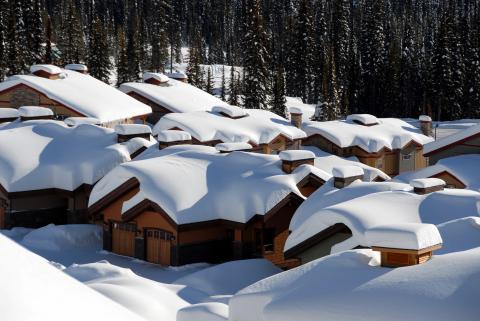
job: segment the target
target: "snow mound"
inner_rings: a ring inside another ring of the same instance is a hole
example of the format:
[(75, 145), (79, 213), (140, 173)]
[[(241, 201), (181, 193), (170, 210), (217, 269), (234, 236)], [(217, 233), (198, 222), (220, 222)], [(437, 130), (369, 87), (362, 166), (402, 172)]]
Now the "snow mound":
[(247, 143), (237, 142), (239, 143), (220, 143), (215, 145), (216, 150), (223, 152), (243, 151), (249, 150), (253, 149), (251, 145)]
[(62, 73), (62, 69), (56, 66), (47, 64), (35, 64), (37, 65), (32, 65), (30, 68), (30, 72), (33, 73), (40, 71), (43, 71), (53, 75)]
[(162, 130), (157, 133), (157, 137), (158, 141), (163, 142), (167, 142), (186, 141), (190, 141), (191, 137), (190, 133), (184, 131), (178, 130)]
[(290, 107), (289, 110), (290, 114), (299, 114), (299, 115), (303, 114), (303, 110), (301, 108), (297, 107)]
[(371, 125), (375, 125), (379, 123), (378, 119), (374, 116), (369, 114), (350, 114), (352, 115), (348, 115), (346, 119), (350, 121), (361, 123), (361, 124), (370, 126)]
[(281, 151), (279, 154), (280, 159), (286, 161), (293, 161), (309, 159), (314, 159), (316, 155), (312, 152), (307, 150), (287, 150), (285, 151)]
[(169, 81), (169, 77), (161, 73), (145, 72), (143, 74), (143, 81), (145, 81), (149, 79), (154, 79), (160, 82), (161, 83), (165, 83)]
[(114, 129), (117, 134), (124, 135), (147, 134), (151, 134), (152, 133), (151, 129), (148, 125), (140, 124), (117, 124)]
[(480, 247), (480, 217), (466, 217), (440, 224), (437, 226), (440, 233), (444, 239), (443, 247), (436, 252), (437, 254), (441, 254), (465, 251), (476, 247)]
[(389, 224), (376, 226), (367, 230), (365, 233), (365, 237), (370, 246), (404, 249), (418, 250), (437, 245), (442, 243), (442, 239), (436, 226), (432, 224), (410, 223), (399, 223), (397, 224)]
[(84, 72), (88, 71), (88, 67), (86, 65), (82, 64), (67, 64), (64, 69), (76, 71), (80, 71)]
[(424, 188), (422, 189), (429, 188), (439, 186), (444, 186), (447, 184), (442, 179), (434, 178), (421, 178), (417, 179), (414, 179), (410, 181), (410, 185), (413, 187), (418, 188)]
[(69, 126), (70, 126), (74, 127), (83, 124), (98, 125), (102, 124), (101, 123), (98, 119), (90, 117), (69, 117), (64, 120), (64, 122)]
[(18, 118), (20, 115), (19, 110), (14, 108), (0, 108), (0, 119), (11, 118)]
[(53, 111), (50, 109), (45, 107), (31, 106), (23, 106), (19, 108), (19, 112), (21, 117), (38, 117), (49, 116), (53, 116)]
[(58, 251), (67, 250), (73, 248), (88, 248), (101, 244), (102, 236), (102, 228), (96, 225), (84, 224), (76, 224), (62, 225), (56, 226), (51, 224), (41, 228), (33, 230), (25, 236), (21, 242), (21, 244), (31, 248), (52, 251)]
[(103, 260), (95, 263), (83, 264), (73, 264), (63, 271), (79, 281), (83, 283), (89, 282), (94, 280), (123, 277), (132, 277), (136, 275), (129, 269), (124, 268), (110, 264), (107, 260)]
[(194, 320), (203, 321), (228, 321), (228, 305), (222, 303), (216, 302), (209, 302), (207, 303), (201, 303), (192, 305), (184, 308), (178, 311), (177, 316), (177, 321), (190, 321)]
[(181, 278), (175, 281), (175, 284), (185, 285), (199, 290), (210, 295), (232, 295), (248, 285), (255, 283), (257, 281), (281, 272), (282, 271), (268, 260), (260, 259), (255, 259), (251, 260), (244, 260), (228, 262), (204, 269)]
[(360, 166), (350, 165), (340, 165), (342, 166), (337, 166), (333, 168), (332, 173), (334, 177), (345, 178), (353, 177), (357, 176), (361, 176), (365, 175), (363, 170)]
[(224, 114), (232, 118), (238, 118), (247, 116), (248, 114), (245, 109), (236, 106), (228, 105), (222, 105), (220, 106), (215, 106), (212, 108), (212, 112), (222, 114)]

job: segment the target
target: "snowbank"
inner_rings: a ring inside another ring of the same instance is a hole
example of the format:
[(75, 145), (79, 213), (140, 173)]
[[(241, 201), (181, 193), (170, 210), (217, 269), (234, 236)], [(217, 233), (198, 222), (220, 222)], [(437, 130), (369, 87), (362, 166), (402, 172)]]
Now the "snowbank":
[(436, 226), (432, 224), (410, 223), (398, 223), (396, 224), (388, 224), (375, 226), (369, 229), (365, 233), (365, 237), (370, 246), (403, 249), (418, 250), (437, 245), (442, 243), (442, 239)]
[(307, 150), (287, 150), (285, 151), (281, 151), (279, 154), (280, 159), (286, 161), (293, 161), (309, 159), (314, 159), (316, 155), (312, 152)]
[(51, 109), (43, 107), (33, 106), (23, 106), (18, 109), (18, 110), (21, 117), (36, 117), (53, 116), (53, 112)]
[(363, 176), (364, 172), (362, 168), (358, 166), (352, 165), (341, 165), (333, 168), (332, 172), (334, 177), (342, 178), (346, 178), (358, 176)]
[(0, 119), (16, 118), (20, 117), (20, 114), (18, 109), (12, 108), (0, 108)]
[(207, 303), (201, 303), (188, 306), (178, 311), (177, 316), (177, 321), (190, 321), (194, 320), (203, 321), (228, 321), (228, 305), (222, 303), (216, 302), (209, 302)]
[(151, 128), (147, 125), (141, 124), (117, 124), (114, 129), (117, 134), (124, 135), (147, 134), (151, 134), (152, 132)]
[(77, 126), (83, 124), (98, 125), (102, 124), (101, 123), (98, 119), (89, 117), (69, 117), (64, 120), (64, 122), (69, 126), (73, 126), (71, 127)]
[(163, 130), (161, 131), (160, 131), (156, 134), (157, 136), (158, 141), (163, 142), (168, 142), (185, 141), (189, 141), (191, 140), (191, 136), (188, 132), (177, 130)]
[(240, 143), (220, 143), (215, 145), (215, 147), (218, 151), (223, 152), (242, 151), (251, 150), (252, 148), (252, 146), (251, 145), (247, 143), (243, 143), (239, 142)]

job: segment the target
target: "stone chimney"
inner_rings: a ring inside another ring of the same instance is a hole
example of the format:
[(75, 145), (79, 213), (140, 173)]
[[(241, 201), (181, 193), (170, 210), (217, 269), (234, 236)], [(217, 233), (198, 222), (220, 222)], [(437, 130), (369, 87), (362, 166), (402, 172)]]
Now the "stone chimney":
[(432, 224), (414, 223), (393, 223), (395, 224), (379, 225), (366, 230), (365, 234), (365, 238), (372, 250), (380, 252), (381, 256), (381, 266), (386, 267), (401, 267), (422, 264), (428, 261), (432, 256), (434, 251), (441, 248), (443, 242), (440, 234), (436, 226)]
[(33, 75), (44, 78), (54, 80), (61, 78), (60, 76), (62, 72), (62, 69), (58, 67), (53, 65), (37, 64), (38, 65), (33, 65), (30, 67), (30, 71)]
[(414, 179), (410, 181), (410, 185), (414, 188), (414, 193), (421, 195), (428, 194), (434, 192), (443, 190), (446, 185), (445, 181), (441, 179), (437, 178), (422, 178), (418, 179)]
[(23, 106), (18, 109), (22, 122), (23, 121), (34, 120), (49, 119), (53, 119), (54, 115), (52, 110), (48, 108), (35, 106)]
[(166, 75), (160, 73), (144, 72), (143, 75), (143, 81), (146, 83), (160, 86), (165, 84), (168, 83), (169, 79)]
[(289, 174), (293, 172), (296, 168), (304, 164), (314, 165), (315, 155), (313, 152), (306, 150), (287, 150), (279, 152), (279, 156), (282, 162), (282, 169), (285, 173)]
[(290, 118), (291, 122), (292, 125), (298, 128), (301, 128), (302, 126), (302, 121), (303, 111), (299, 108), (295, 107), (291, 107), (289, 110), (290, 114)]
[(20, 116), (19, 110), (14, 108), (0, 108), (0, 124), (13, 121), (19, 118)]
[(158, 133), (157, 138), (159, 142), (159, 149), (163, 149), (170, 146), (179, 145), (185, 145), (192, 144), (192, 138), (190, 134), (190, 133), (184, 131), (178, 130), (163, 130)]
[(114, 129), (117, 134), (117, 139), (118, 143), (124, 142), (136, 137), (140, 137), (149, 140), (152, 133), (151, 129), (148, 125), (140, 124), (120, 124), (116, 125)]
[(65, 67), (66, 70), (69, 70), (78, 72), (84, 74), (88, 74), (88, 68), (86, 65), (82, 64), (67, 64)]
[(343, 165), (341, 166), (337, 166), (333, 168), (332, 173), (334, 177), (334, 187), (340, 189), (349, 186), (353, 182), (357, 180), (363, 180), (364, 175), (364, 171), (361, 167), (353, 165)]
[(419, 116), (420, 126), (422, 133), (426, 136), (432, 136), (432, 120), (430, 116), (424, 115)]
[(236, 142), (232, 143), (220, 143), (214, 146), (220, 153), (228, 153), (236, 151), (249, 151), (252, 149), (252, 145), (248, 143), (242, 142)]

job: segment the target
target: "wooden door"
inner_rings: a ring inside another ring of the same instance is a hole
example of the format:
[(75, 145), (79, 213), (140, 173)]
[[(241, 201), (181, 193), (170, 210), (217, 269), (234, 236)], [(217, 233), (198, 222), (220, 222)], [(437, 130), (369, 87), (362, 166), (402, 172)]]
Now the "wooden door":
[(135, 240), (136, 224), (130, 224), (114, 222), (112, 225), (112, 252), (122, 255), (129, 256), (133, 257), (135, 250)]
[(171, 265), (171, 247), (172, 233), (157, 229), (146, 229), (146, 243), (147, 257), (147, 261), (165, 266)]

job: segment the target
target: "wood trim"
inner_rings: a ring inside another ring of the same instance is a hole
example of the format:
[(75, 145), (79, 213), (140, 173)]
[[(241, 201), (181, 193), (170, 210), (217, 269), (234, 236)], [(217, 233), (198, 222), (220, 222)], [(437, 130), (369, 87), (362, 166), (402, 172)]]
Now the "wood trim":
[(416, 250), (408, 249), (392, 248), (380, 247), (372, 246), (372, 250), (376, 251), (394, 253), (410, 254), (414, 254), (418, 255), (437, 250), (441, 248), (442, 248), (442, 243), (425, 248)]
[(178, 225), (160, 206), (156, 203), (148, 199), (144, 199), (139, 203), (122, 214), (122, 221), (127, 222), (133, 220), (144, 212), (150, 210), (155, 212), (162, 216), (168, 223), (178, 230)]
[(88, 213), (92, 215), (97, 213), (104, 209), (104, 208), (108, 206), (115, 201), (121, 196), (135, 188), (139, 187), (140, 183), (135, 177), (129, 179), (118, 187), (113, 190), (109, 193), (93, 204), (88, 208)]
[(463, 143), (470, 140), (475, 138), (480, 137), (480, 132), (475, 134), (474, 134), (462, 139), (446, 145), (442, 147), (435, 149), (427, 153), (424, 153), (423, 156), (428, 157), (432, 155), (440, 152), (450, 148), (451, 146), (460, 145), (464, 145)]
[(4, 193), (9, 199), (15, 199), (29, 197), (39, 196), (47, 194), (54, 194), (66, 197), (73, 197), (77, 193), (83, 191), (90, 192), (93, 186), (88, 184), (83, 184), (79, 186), (79, 187), (72, 191), (62, 189), (54, 188), (34, 190), (14, 192), (9, 192), (0, 184), (0, 192)]
[(297, 182), (297, 188), (300, 188), (311, 182), (318, 184), (320, 186), (321, 186), (326, 183), (325, 182), (325, 181), (316, 175), (312, 173), (310, 173), (302, 179), (298, 184)]
[(458, 180), (461, 184), (462, 182), (463, 187), (461, 188), (466, 188), (466, 185), (463, 180), (460, 179), (456, 176), (447, 170), (445, 170), (443, 171), (428, 177), (433, 178), (438, 178), (443, 175), (448, 175), (452, 177), (453, 179)]
[(263, 219), (265, 223), (266, 222), (274, 217), (276, 213), (277, 213), (285, 206), (291, 202), (296, 203), (298, 204), (293, 204), (299, 206), (304, 200), (303, 198), (292, 192), (291, 191), (284, 199), (278, 203), (273, 207), (266, 213), (263, 215)]
[(343, 232), (347, 232), (351, 234), (351, 230), (343, 223), (338, 223), (323, 230), (295, 246), (284, 252), (284, 256), (286, 259), (293, 258), (314, 246), (320, 242), (338, 233)]

